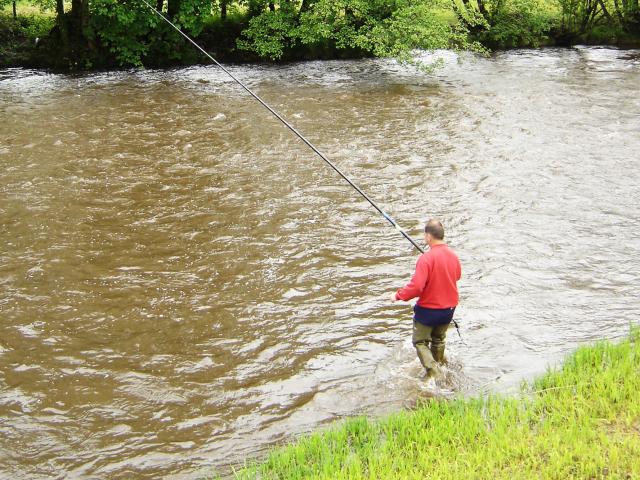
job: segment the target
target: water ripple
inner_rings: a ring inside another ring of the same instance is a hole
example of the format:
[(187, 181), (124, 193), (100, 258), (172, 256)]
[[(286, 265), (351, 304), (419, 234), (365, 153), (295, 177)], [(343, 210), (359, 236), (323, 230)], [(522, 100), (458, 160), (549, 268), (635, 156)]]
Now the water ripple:
[(358, 413), (383, 414), (427, 396), (516, 388), (520, 380), (539, 373), (581, 342), (623, 336), (640, 311), (634, 288), (639, 269), (640, 181), (637, 168), (640, 68), (638, 51), (581, 47), (572, 49), (518, 50), (471, 61), (443, 51), (444, 68), (429, 77), (392, 61), (316, 62), (283, 66), (233, 66), (234, 72), (285, 114), (417, 239), (424, 219), (435, 215), (445, 221), (449, 241), (463, 259), (462, 302), (457, 312), (465, 343), (450, 333), (446, 379), (436, 391), (422, 383), (411, 341), (410, 308), (386, 303), (386, 294), (406, 281), (415, 264), (415, 251), (339, 178), (214, 67), (65, 76), (18, 69), (0, 70), (0, 145), (0, 238), (6, 247), (0, 255), (0, 379), (0, 444), (4, 468), (17, 478), (169, 477), (195, 478), (259, 454), (269, 446), (337, 418)]

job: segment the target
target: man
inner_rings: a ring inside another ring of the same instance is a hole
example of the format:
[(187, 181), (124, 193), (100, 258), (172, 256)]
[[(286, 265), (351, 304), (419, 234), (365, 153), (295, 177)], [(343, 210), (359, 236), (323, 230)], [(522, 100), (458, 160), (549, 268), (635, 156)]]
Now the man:
[(429, 246), (429, 250), (418, 258), (414, 275), (408, 284), (392, 295), (392, 301), (402, 300), (407, 301), (419, 297), (414, 309), (413, 343), (428, 378), (438, 375), (436, 362), (444, 362), (445, 339), (448, 328), (459, 300), (457, 282), (461, 277), (461, 264), (456, 254), (444, 241), (444, 229), (440, 221), (431, 218), (425, 226), (425, 241)]

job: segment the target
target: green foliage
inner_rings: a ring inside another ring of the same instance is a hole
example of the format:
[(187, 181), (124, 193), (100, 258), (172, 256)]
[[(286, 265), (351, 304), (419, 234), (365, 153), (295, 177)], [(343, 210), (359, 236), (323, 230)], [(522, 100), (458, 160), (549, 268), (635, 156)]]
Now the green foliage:
[(37, 7), (42, 11), (45, 12), (51, 12), (55, 11), (56, 5), (56, 0), (29, 0), (28, 4), (29, 3)]
[[(113, 54), (121, 66), (143, 66), (147, 57), (152, 54), (177, 61), (183, 58), (185, 42), (182, 36), (174, 30), (142, 3), (134, 0), (115, 2), (111, 0), (91, 0), (91, 24), (87, 36), (91, 39), (96, 39)], [(202, 30), (205, 23), (210, 16), (210, 2), (203, 0), (181, 0), (179, 12), (173, 20), (175, 25), (191, 36), (197, 36)], [(189, 54), (194, 55), (190, 49)]]
[(562, 20), (561, 27), (565, 34), (576, 36), (586, 32), (591, 22), (596, 18), (592, 15), (593, 9), (596, 4), (595, 0), (558, 0), (562, 14)]
[[(55, 0), (17, 0), (16, 4), (18, 17), (35, 17), (39, 13), (53, 12), (55, 9)], [(0, 16), (3, 11), (12, 16), (13, 10), (13, 0), (0, 0)]]
[(453, 0), (453, 7), (460, 22), (467, 27), (482, 44), (492, 48), (536, 47), (546, 42), (550, 33), (558, 23), (558, 10), (553, 4), (554, 0), (475, 0), (464, 2)]
[(299, 21), (293, 33), (295, 38), (303, 45), (330, 45), (337, 49), (360, 49), (369, 53), (371, 48), (362, 41), (367, 37), (373, 25), (390, 14), (388, 9), (374, 1), (364, 2), (358, 0), (350, 1), (334, 2), (326, 0), (319, 0), (313, 4), (311, 8), (301, 14)]
[(442, 49), (463, 49), (480, 51), (482, 47), (469, 41), (466, 27), (456, 21), (452, 22), (452, 18), (441, 14), (441, 5), (435, 2), (409, 2), (394, 12), (391, 17), (374, 26), (367, 40), (371, 42), (373, 53), (377, 56), (394, 56), (405, 60), (410, 58), (411, 51), (415, 49), (429, 50)]
[(158, 24), (158, 18), (142, 3), (133, 1), (129, 2), (119, 2), (115, 3), (111, 0), (93, 0), (91, 7), (91, 22), (88, 34), (89, 39), (99, 40), (117, 58), (120, 65), (142, 66), (142, 59), (149, 49), (149, 42), (144, 39)]
[(591, 43), (604, 43), (613, 39), (623, 38), (625, 34), (623, 27), (621, 25), (617, 25), (598, 25), (591, 29), (586, 36), (586, 39)]
[(550, 31), (557, 26), (557, 19), (540, 0), (505, 0), (497, 3), (490, 20), (490, 26), (481, 37), (482, 42), (496, 48), (537, 47), (547, 40)]
[(386, 1), (344, 0), (340, 1), (316, 0), (305, 11), (296, 11), (291, 2), (282, 2), (275, 11), (266, 11), (251, 19), (238, 45), (242, 49), (254, 52), (262, 57), (274, 60), (286, 57), (288, 53), (300, 46), (325, 46), (337, 50), (352, 50), (380, 57), (396, 57), (402, 60), (410, 60), (412, 50), (417, 49), (433, 50), (451, 48), (480, 50), (480, 46), (469, 41), (465, 27), (458, 23), (453, 15), (445, 15), (448, 5), (435, 0), (409, 0)]
[(277, 10), (264, 12), (250, 20), (249, 26), (243, 33), (243, 38), (238, 40), (238, 48), (257, 53), (260, 57), (274, 60), (282, 58), (286, 48), (291, 48), (295, 41), (294, 29), (295, 25), (295, 19), (293, 13), (286, 10)]
[[(168, 14), (179, 27), (216, 55), (225, 60), (280, 60), (369, 56), (392, 57), (414, 64), (414, 50), (455, 49), (486, 53), (486, 47), (499, 48), (538, 46), (549, 42), (549, 37), (564, 43), (573, 41), (610, 42), (619, 39), (632, 40), (640, 35), (640, 11), (635, 0), (245, 0), (165, 0)], [(72, 4), (87, 6), (80, 12), (71, 11), (72, 2), (65, 2), (65, 17), (56, 17), (61, 24), (51, 31), (56, 5), (55, 0), (18, 0), (18, 18), (35, 17), (22, 28), (22, 37), (41, 37), (47, 49), (47, 55), (24, 42), (19, 48), (26, 52), (30, 47), (35, 58), (46, 59), (46, 66), (78, 68), (122, 66), (168, 66), (202, 61), (203, 57), (182, 37), (139, 0), (84, 0)], [(12, 17), (11, 0), (0, 0), (0, 11)], [(5, 42), (3, 49), (9, 57), (14, 44)], [(49, 19), (39, 23), (34, 19), (38, 14)], [(10, 37), (15, 27), (9, 27), (5, 36)]]
[(561, 10), (561, 30), (565, 36), (572, 37), (584, 36), (596, 41), (603, 38), (609, 41), (625, 34), (640, 35), (640, 3), (636, 0), (557, 0)]
[(35, 14), (25, 15), (19, 15), (16, 21), (11, 15), (4, 15), (0, 13), (0, 66), (14, 66), (18, 65), (31, 64), (34, 53), (37, 49), (36, 44), (36, 39), (41, 39), (45, 38), (54, 26), (55, 22), (54, 17)]
[(180, 9), (177, 15), (173, 22), (186, 33), (193, 37), (197, 37), (201, 32), (208, 19), (212, 17), (211, 10), (211, 0), (180, 0)]
[(17, 23), (20, 29), (27, 38), (35, 42), (36, 38), (42, 39), (44, 37), (49, 33), (54, 26), (55, 22), (54, 18), (49, 16), (33, 15), (29, 15), (27, 16), (19, 16)]

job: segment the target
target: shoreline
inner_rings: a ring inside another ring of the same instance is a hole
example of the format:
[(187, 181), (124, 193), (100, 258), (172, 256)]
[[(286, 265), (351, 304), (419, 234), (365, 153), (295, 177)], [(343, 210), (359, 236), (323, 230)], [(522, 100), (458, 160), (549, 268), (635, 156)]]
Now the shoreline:
[[(128, 67), (96, 68), (81, 70), (73, 70), (57, 68), (29, 61), (23, 62), (4, 63), (0, 60), (0, 70), (17, 69), (32, 70), (55, 74), (84, 74), (133, 71), (134, 70), (169, 71), (184, 68), (203, 66), (216, 66), (209, 61), (186, 63), (180, 63), (163, 66)], [(249, 65), (264, 66), (284, 66), (308, 62), (354, 61), (380, 58), (369, 56), (354, 57), (318, 58), (299, 58), (275, 61), (266, 61), (262, 59), (243, 60), (239, 59), (230, 59), (218, 60), (225, 66), (245, 66)], [(488, 57), (507, 52), (521, 50), (541, 51), (548, 49), (571, 49), (579, 47), (602, 48), (608, 48), (623, 51), (631, 51), (640, 50), (640, 39), (637, 44), (625, 44), (579, 43), (568, 45), (556, 45), (552, 44), (535, 47), (520, 47), (496, 49), (489, 53)]]
[[(627, 338), (617, 343), (602, 341), (578, 348), (557, 367), (552, 368), (529, 384), (523, 384), (519, 396), (490, 395), (485, 397), (425, 400), (414, 409), (401, 411), (376, 420), (360, 417), (352, 418), (274, 449), (263, 459), (233, 471), (229, 478), (243, 479), (258, 478), (386, 479), (405, 478), (488, 478), (636, 478), (640, 477), (640, 399), (637, 394), (640, 389), (640, 327), (634, 326)], [(223, 478), (214, 472), (210, 478)]]
[[(102, 49), (88, 50), (84, 47), (79, 47), (76, 60), (65, 58), (54, 39), (55, 35), (54, 18), (38, 15), (19, 17), (15, 20), (0, 13), (0, 68), (28, 68), (48, 71), (54, 73), (63, 73), (124, 71), (136, 68), (167, 70), (178, 68), (212, 64), (205, 56), (188, 45), (183, 45), (182, 54), (179, 60), (157, 56), (148, 58), (143, 66), (120, 65)], [(329, 45), (299, 47), (289, 51), (279, 59), (271, 60), (263, 58), (254, 53), (236, 49), (235, 42), (239, 35), (227, 37), (214, 29), (205, 30), (194, 40), (221, 63), (244, 65), (248, 64), (279, 65), (310, 61), (355, 60), (377, 57), (370, 52), (349, 48), (342, 49)], [(526, 42), (507, 47), (492, 45), (490, 41), (484, 42), (476, 38), (490, 55), (497, 53), (520, 49), (571, 48), (579, 45), (615, 48), (626, 50), (640, 49), (640, 35), (608, 38), (592, 38), (587, 34), (570, 39), (552, 33), (534, 44)]]

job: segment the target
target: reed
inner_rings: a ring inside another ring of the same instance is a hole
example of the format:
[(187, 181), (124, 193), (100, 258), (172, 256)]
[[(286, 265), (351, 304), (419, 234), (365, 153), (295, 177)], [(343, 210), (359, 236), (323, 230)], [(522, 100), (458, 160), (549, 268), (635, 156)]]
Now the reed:
[(640, 478), (640, 328), (634, 327), (626, 340), (616, 344), (604, 341), (580, 348), (567, 358), (561, 367), (552, 369), (532, 383), (523, 385), (520, 396), (512, 397), (494, 395), (480, 398), (426, 401), (410, 411), (402, 411), (382, 419), (352, 418), (331, 428), (300, 439), (294, 444), (273, 450), (261, 463), (252, 464), (234, 472), (233, 477), (237, 479), (456, 479), (521, 479), (610, 478), (621, 479)]

